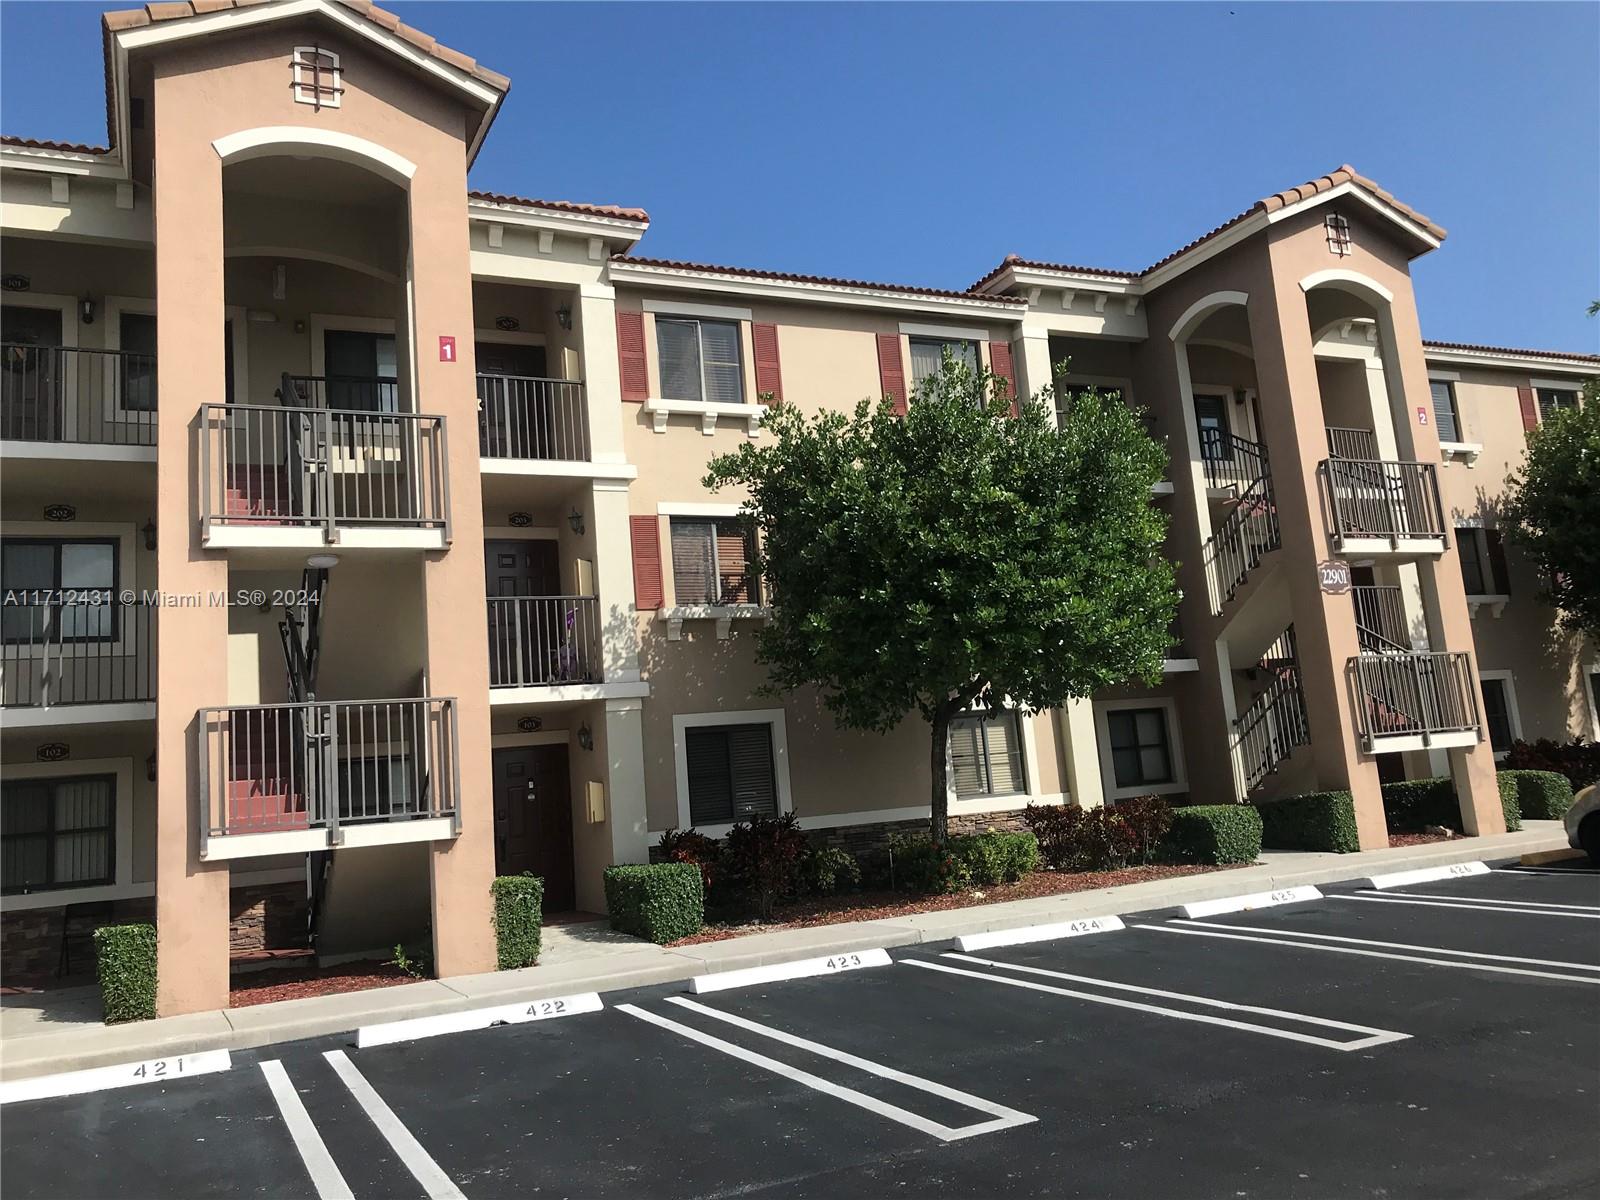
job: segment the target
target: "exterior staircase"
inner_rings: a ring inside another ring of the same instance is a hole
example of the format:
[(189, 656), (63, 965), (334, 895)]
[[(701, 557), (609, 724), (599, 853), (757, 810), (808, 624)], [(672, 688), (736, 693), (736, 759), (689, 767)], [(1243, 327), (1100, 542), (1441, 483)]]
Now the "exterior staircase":
[(1299, 746), (1309, 744), (1310, 736), (1295, 647), (1294, 633), (1292, 624), (1268, 647), (1252, 672), (1265, 671), (1271, 681), (1233, 722), (1230, 749), (1237, 797), (1245, 800), (1271, 777)]
[(1204, 545), (1203, 554), (1211, 612), (1219, 616), (1266, 554), (1281, 548), (1282, 540), (1264, 445), (1218, 430), (1207, 430), (1201, 444), (1207, 490), (1231, 492), (1230, 510)]

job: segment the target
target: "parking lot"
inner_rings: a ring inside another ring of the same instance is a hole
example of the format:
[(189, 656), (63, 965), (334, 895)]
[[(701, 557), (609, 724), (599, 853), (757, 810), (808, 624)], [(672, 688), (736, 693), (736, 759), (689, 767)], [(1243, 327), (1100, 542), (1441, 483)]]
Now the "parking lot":
[(1, 1131), (6, 1197), (273, 1196), (730, 1196), (1034, 1195), (1238, 1197), (1597, 1195), (1600, 1179), (1600, 872), (1569, 863), (1372, 890), (1363, 881), (1326, 887), (1323, 899), (1189, 920), (1170, 910), (1123, 918), (1123, 930), (962, 952), (948, 944), (893, 950), (889, 965), (695, 995), (678, 985), (605, 995), (601, 1011), (361, 1049), (335, 1038), (233, 1053), (231, 1070), (163, 1083), (6, 1104)]

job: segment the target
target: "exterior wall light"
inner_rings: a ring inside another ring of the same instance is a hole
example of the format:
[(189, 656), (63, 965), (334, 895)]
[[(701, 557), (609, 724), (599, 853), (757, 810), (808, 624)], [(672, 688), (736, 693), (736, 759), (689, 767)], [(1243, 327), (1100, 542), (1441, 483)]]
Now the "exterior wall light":
[(585, 530), (584, 514), (579, 510), (574, 507), (568, 518), (568, 523), (574, 534), (579, 535), (584, 534)]
[(157, 781), (158, 772), (157, 769), (157, 753), (153, 750), (146, 760), (147, 780), (153, 783)]
[(594, 747), (594, 741), (593, 734), (587, 723), (582, 723), (577, 733), (577, 740), (579, 747), (585, 751), (592, 751)]
[(91, 296), (85, 295), (80, 302), (80, 311), (82, 323), (86, 325), (92, 325), (95, 319), (96, 309), (95, 303)]
[(569, 304), (562, 304), (556, 310), (555, 314), (559, 327), (567, 332), (573, 328), (572, 310)]
[(147, 551), (155, 551), (157, 547), (157, 528), (152, 518), (148, 518), (141, 531), (144, 535), (144, 546)]

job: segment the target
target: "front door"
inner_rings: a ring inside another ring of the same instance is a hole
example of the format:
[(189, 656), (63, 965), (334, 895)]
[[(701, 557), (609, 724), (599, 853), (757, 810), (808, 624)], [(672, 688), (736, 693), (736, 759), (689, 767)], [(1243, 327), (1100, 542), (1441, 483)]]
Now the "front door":
[(475, 345), (481, 415), (480, 432), (480, 451), (483, 456), (497, 458), (541, 459), (550, 457), (550, 443), (553, 432), (552, 389), (543, 382), (547, 369), (545, 347), (536, 345), (478, 341)]
[(568, 911), (575, 907), (571, 785), (565, 744), (495, 749), (493, 759), (496, 875), (512, 875), (528, 871), (544, 880), (543, 907), (545, 914)]
[(67, 435), (63, 401), (67, 359), (62, 349), (62, 311), (9, 305), (0, 310), (0, 342), (4, 343), (4, 361), (0, 363), (0, 435), (7, 439), (59, 441)]
[(544, 683), (561, 643), (561, 602), (547, 598), (561, 595), (557, 541), (546, 539), (489, 539), (484, 542), (488, 607), (491, 686), (532, 686)]
[(1202, 458), (1213, 461), (1219, 461), (1229, 457), (1228, 439), (1229, 429), (1227, 417), (1226, 398), (1218, 395), (1195, 395), (1194, 401)]

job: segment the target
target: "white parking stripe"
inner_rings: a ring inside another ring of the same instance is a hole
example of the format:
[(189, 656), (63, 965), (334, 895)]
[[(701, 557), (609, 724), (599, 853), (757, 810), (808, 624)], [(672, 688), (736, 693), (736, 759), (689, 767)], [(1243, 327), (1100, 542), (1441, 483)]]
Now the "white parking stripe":
[[(1418, 963), (1433, 966), (1524, 976), (1547, 978), (1585, 984), (1600, 985), (1600, 978), (1587, 978), (1577, 975), (1502, 966), (1459, 958), (1425, 957), (1359, 948), (1355, 946), (1328, 945), (1317, 942), (1260, 935), (1269, 931), (1255, 933), (1221, 932), (1244, 927), (1224, 926), (1214, 929), (1202, 929), (1187, 927), (1198, 923), (1181, 922), (1167, 925), (1134, 925), (1133, 929), (1279, 945), (1302, 949)], [(1448, 955), (1466, 955), (1470, 953), (1421, 947), (1413, 947), (1419, 950)], [(1574, 963), (1555, 963), (1554, 965), (1580, 970), (1596, 970), (1600, 968)], [(1485, 955), (1470, 955), (1474, 958), (1501, 957)], [(1293, 937), (1299, 937), (1292, 931), (1270, 931), (1288, 933)], [(1393, 943), (1373, 943), (1387, 946)], [(1538, 960), (1510, 960), (1515, 961), (1542, 961)]]
[(669, 997), (668, 1001), (760, 1035), (838, 1061), (867, 1072), (991, 1115), (995, 1119), (955, 1129), (877, 1098), (836, 1083), (631, 1004), (615, 1005), (615, 1009), (704, 1045), (947, 1142), (1035, 1122), (1038, 1118), (818, 1043), (740, 1018), (680, 997)]
[(1600, 878), (1600, 874), (1592, 870), (1582, 869), (1543, 869), (1523, 867), (1509, 867), (1505, 868), (1495, 868), (1493, 872), (1516, 875), (1549, 876), (1596, 879)]
[(398, 1118), (341, 1049), (323, 1053), (325, 1058), (407, 1168), (422, 1186), (429, 1200), (466, 1200), (461, 1192)]
[(1466, 877), (1488, 873), (1490, 869), (1482, 861), (1475, 861), (1372, 876), (1367, 881), (1370, 887), (1383, 889), (1453, 878)]
[(1357, 1040), (1342, 1041), (1250, 1022), (1175, 1009), (1094, 993), (1058, 987), (981, 971), (968, 970), (926, 960), (910, 958), (898, 960), (903, 964), (1150, 1014), (1232, 1028), (1341, 1051), (1354, 1051), (1409, 1038), (1407, 1034), (1281, 1011), (1231, 1003), (1210, 998), (1169, 992), (1002, 963), (956, 954), (946, 954), (942, 957), (994, 967), (1087, 982), (1097, 986), (1140, 992), (1226, 1010), (1276, 1016), (1301, 1023), (1338, 1028), (1370, 1035)]
[(1401, 895), (1387, 894), (1383, 895), (1339, 895), (1332, 897), (1337, 899), (1385, 904), (1404, 904), (1455, 909), (1459, 911), (1498, 913), (1600, 920), (1600, 912), (1558, 912), (1518, 906), (1513, 902), (1506, 905), (1488, 905), (1472, 906), (1451, 902), (1418, 898), (1412, 899)]
[(268, 1060), (259, 1064), (297, 1150), (310, 1176), (320, 1200), (354, 1200), (353, 1193), (334, 1161), (280, 1061)]
[[(1512, 956), (1327, 934), (1290, 929), (1249, 926), (1200, 921), (1174, 921), (1170, 924), (1180, 926), (1199, 926), (1218, 930), (1237, 931), (1286, 936), (1298, 939), (1307, 939), (1428, 952), (1453, 956), (1466, 957), (1539, 966), (1548, 966), (1600, 972), (1600, 965)], [(1166, 926), (1144, 925), (1138, 927), (1150, 929), (1166, 929)]]
[(1383, 893), (1385, 898), (1406, 897), (1417, 897), (1426, 899), (1445, 900), (1464, 905), (1481, 905), (1497, 907), (1510, 907), (1567, 910), (1600, 913), (1600, 905), (1586, 905), (1518, 900), (1499, 897), (1465, 897), (1442, 894), (1405, 892), (1403, 893)]

